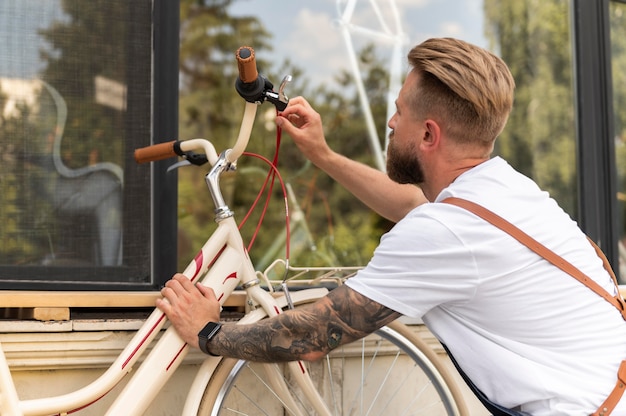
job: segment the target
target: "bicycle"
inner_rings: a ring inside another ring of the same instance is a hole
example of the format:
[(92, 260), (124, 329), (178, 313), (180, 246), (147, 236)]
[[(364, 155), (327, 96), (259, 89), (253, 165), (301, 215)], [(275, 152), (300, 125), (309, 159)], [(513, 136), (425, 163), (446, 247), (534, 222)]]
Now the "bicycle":
[[(468, 414), (462, 395), (452, 376), (433, 350), (404, 324), (396, 322), (363, 339), (339, 348), (320, 361), (313, 363), (259, 364), (218, 357), (206, 357), (199, 369), (187, 396), (181, 415), (276, 414), (302, 415), (379, 414), (398, 414), (459, 415)], [(291, 266), (284, 260), (277, 260), (262, 272), (255, 271), (234, 218), (220, 191), (219, 178), (222, 173), (234, 169), (237, 159), (243, 154), (248, 142), (258, 106), (268, 100), (281, 112), (289, 102), (282, 90), (291, 77), (285, 77), (277, 94), (269, 81), (257, 73), (253, 48), (243, 47), (236, 52), (239, 69), (236, 89), (246, 102), (240, 132), (234, 146), (218, 155), (212, 143), (202, 138), (157, 144), (136, 151), (136, 160), (141, 163), (179, 156), (186, 162), (200, 165), (208, 162), (212, 167), (205, 179), (215, 205), (217, 228), (183, 272), (190, 279), (212, 287), (222, 303), (236, 291), (246, 292), (245, 314), (239, 323), (251, 323), (316, 300), (328, 293), (328, 286), (339, 284), (359, 268), (299, 268)], [(171, 327), (166, 327), (166, 316), (156, 308), (114, 362), (97, 380), (79, 390), (54, 397), (20, 400), (0, 344), (0, 410), (2, 415), (25, 416), (75, 413), (102, 398), (130, 372), (134, 373), (107, 411), (107, 415), (141, 415), (190, 350)], [(269, 281), (269, 275), (282, 267), (284, 276), (277, 284)], [(136, 370), (136, 365), (152, 343), (153, 347)]]

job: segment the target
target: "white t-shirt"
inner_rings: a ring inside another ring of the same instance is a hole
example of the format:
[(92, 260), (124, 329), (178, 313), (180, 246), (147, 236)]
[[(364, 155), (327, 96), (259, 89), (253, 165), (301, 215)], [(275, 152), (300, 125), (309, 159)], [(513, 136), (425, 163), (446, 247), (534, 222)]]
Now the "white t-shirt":
[[(369, 264), (347, 283), (352, 289), (406, 316), (422, 318), (431, 331), (447, 346), (461, 367), (481, 391), (497, 404), (538, 415), (589, 415), (605, 400), (615, 385), (619, 363), (626, 358), (626, 323), (614, 307), (588, 288), (531, 251), (506, 233), (462, 208), (438, 202), (452, 196), (474, 201), (508, 220), (566, 259), (609, 291), (615, 293), (612, 281), (594, 250), (576, 224), (557, 204), (530, 179), (517, 172), (501, 158), (495, 157), (462, 174), (438, 196), (436, 202), (421, 205), (413, 210), (383, 237)], [(626, 396), (614, 414), (626, 414)]]

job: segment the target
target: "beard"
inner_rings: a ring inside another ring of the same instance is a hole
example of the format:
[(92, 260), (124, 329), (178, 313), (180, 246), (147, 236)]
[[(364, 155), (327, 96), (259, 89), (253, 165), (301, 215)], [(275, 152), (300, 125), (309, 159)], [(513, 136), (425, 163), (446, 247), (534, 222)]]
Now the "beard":
[(424, 182), (424, 173), (420, 162), (414, 152), (403, 151), (395, 146), (393, 140), (390, 140), (387, 151), (387, 156), (386, 167), (388, 176), (394, 181), (401, 184), (408, 184), (419, 185)]

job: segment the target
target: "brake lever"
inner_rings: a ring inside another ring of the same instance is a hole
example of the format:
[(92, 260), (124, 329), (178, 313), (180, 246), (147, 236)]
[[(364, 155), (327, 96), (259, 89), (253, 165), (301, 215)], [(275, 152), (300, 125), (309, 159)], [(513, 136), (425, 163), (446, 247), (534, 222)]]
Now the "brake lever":
[(167, 170), (167, 173), (175, 169), (186, 166), (193, 165), (197, 166), (201, 166), (207, 163), (208, 159), (206, 155), (202, 153), (196, 153), (191, 151), (187, 151), (182, 154), (183, 160), (180, 161), (170, 166)]
[(181, 167), (188, 166), (192, 165), (191, 164), (188, 160), (182, 160), (170, 166), (169, 166), (166, 172), (168, 172), (168, 173), (177, 169)]
[(286, 87), (287, 83), (291, 82), (292, 78), (292, 76), (290, 75), (286, 75), (283, 79), (279, 87), (279, 99), (280, 101), (286, 103), (284, 104), (288, 104), (289, 98), (284, 93), (284, 88)]
[(292, 75), (286, 75), (283, 79), (280, 85), (277, 93), (270, 89), (264, 92), (265, 98), (272, 103), (276, 107), (278, 111), (283, 111), (287, 106), (289, 99), (284, 93), (285, 86), (292, 80)]

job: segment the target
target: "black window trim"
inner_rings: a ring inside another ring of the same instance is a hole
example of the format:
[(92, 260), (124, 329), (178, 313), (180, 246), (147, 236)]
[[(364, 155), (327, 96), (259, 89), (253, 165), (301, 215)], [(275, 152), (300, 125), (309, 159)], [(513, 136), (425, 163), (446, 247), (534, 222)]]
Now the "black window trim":
[[(180, 0), (154, 0), (154, 67), (153, 135), (153, 143), (166, 142), (178, 138), (179, 58)], [(152, 163), (152, 233), (153, 237), (151, 258), (152, 258), (151, 272), (153, 277), (152, 282), (158, 289), (176, 272), (177, 256), (177, 199), (178, 193), (177, 176), (174, 172), (167, 173), (167, 168), (174, 162), (168, 160)]]
[(618, 263), (617, 232), (617, 205), (616, 194), (617, 180), (614, 141), (610, 39), (609, 10), (610, 0), (573, 0), (572, 15), (576, 103), (578, 179), (578, 220), (581, 227), (603, 250), (615, 269)]

